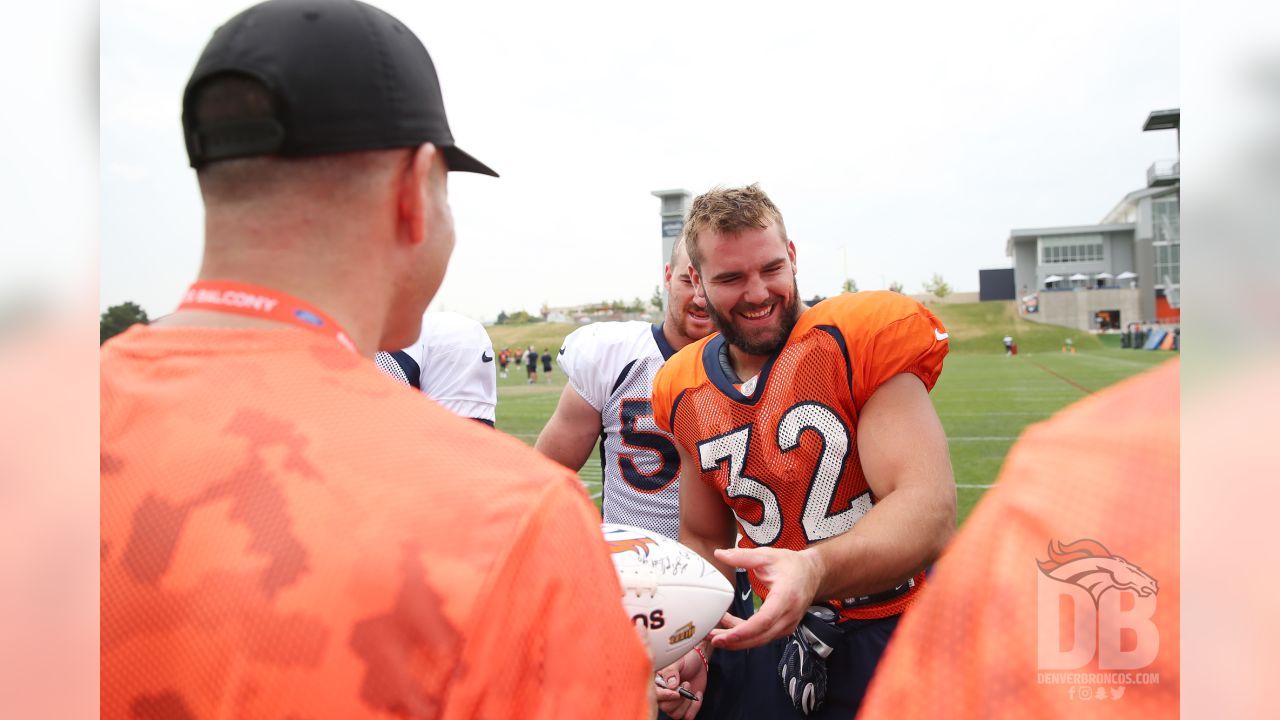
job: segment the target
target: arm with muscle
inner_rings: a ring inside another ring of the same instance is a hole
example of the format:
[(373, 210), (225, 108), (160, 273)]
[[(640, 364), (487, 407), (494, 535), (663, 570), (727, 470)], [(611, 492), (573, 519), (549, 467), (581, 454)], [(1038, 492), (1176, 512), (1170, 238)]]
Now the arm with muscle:
[(592, 453), (602, 428), (601, 414), (570, 385), (566, 385), (554, 413), (537, 438), (535, 448), (545, 456), (575, 471), (580, 470)]
[(865, 405), (858, 426), (857, 443), (864, 472), (877, 503), (849, 532), (802, 551), (813, 556), (822, 573), (816, 596), (820, 599), (845, 598), (890, 590), (924, 569), (937, 558), (956, 529), (956, 493), (946, 438), (923, 384), (913, 375), (899, 374), (881, 386)]

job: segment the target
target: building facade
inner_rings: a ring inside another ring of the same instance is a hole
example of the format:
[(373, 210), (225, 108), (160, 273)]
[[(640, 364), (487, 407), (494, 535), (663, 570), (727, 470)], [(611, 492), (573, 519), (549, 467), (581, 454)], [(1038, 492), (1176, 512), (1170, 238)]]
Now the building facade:
[[(1021, 312), (1030, 319), (1088, 330), (1122, 329), (1130, 323), (1178, 324), (1180, 313), (1180, 169), (1178, 161), (1158, 161), (1147, 170), (1147, 187), (1128, 193), (1098, 224), (1012, 230), (1006, 242), (1006, 255), (1011, 259)], [(1177, 109), (1152, 112), (1143, 130), (1178, 128)]]

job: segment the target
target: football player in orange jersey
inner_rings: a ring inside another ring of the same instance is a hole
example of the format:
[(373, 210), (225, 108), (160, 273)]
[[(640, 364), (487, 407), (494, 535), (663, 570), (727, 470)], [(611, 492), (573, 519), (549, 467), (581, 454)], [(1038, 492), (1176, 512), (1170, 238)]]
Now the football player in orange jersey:
[(654, 696), (652, 664), (620, 603), (621, 589), (595, 514), (575, 475), (512, 438), (478, 426), (399, 386), (373, 364), (374, 351), (404, 348), (418, 337), (424, 311), (442, 279), (455, 240), (446, 182), (448, 171), (494, 172), (454, 145), (432, 61), (418, 38), (394, 17), (356, 0), (271, 0), (243, 11), (216, 30), (196, 65), (183, 102), (184, 136), (205, 205), (205, 251), (199, 276), (175, 312), (150, 326), (138, 325), (103, 346), (101, 370), (101, 711), (103, 718), (596, 718), (605, 706), (611, 716), (649, 720)]
[(898, 618), (924, 585), (924, 573), (955, 530), (955, 491), (945, 437), (928, 395), (940, 373), (949, 337), (940, 322), (920, 304), (890, 291), (844, 294), (808, 309), (798, 297), (795, 245), (788, 239), (780, 212), (759, 188), (714, 189), (694, 200), (685, 229), (693, 277), (720, 334), (693, 343), (669, 360), (655, 379), (653, 400), (656, 424), (676, 437), (681, 457), (681, 541), (703, 554), (731, 578), (734, 566), (746, 568), (764, 604), (753, 617), (713, 632), (714, 648), (750, 648), (754, 717), (852, 717)]

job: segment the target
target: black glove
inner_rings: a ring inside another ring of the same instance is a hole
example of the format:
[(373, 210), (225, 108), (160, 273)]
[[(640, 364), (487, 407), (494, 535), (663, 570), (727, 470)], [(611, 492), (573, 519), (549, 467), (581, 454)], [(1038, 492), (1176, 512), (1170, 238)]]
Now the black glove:
[(816, 654), (798, 628), (788, 640), (779, 665), (779, 674), (784, 690), (788, 695), (794, 707), (804, 715), (808, 715), (820, 708), (824, 700), (827, 684), (827, 675), (825, 659)]
[(834, 623), (835, 614), (830, 608), (823, 606), (813, 606), (807, 611), (800, 624), (787, 641), (778, 670), (783, 687), (796, 710), (805, 715), (811, 714), (821, 707), (825, 699), (827, 680), (826, 658), (832, 650), (831, 642), (841, 633)]

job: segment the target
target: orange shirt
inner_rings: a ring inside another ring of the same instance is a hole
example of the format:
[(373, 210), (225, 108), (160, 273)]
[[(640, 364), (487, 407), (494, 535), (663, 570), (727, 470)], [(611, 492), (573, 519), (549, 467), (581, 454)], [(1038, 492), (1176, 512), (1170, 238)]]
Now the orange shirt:
[(419, 394), (406, 392), (367, 360), (306, 329), (136, 328), (102, 349), (101, 408), (101, 704), (103, 717), (270, 717), (556, 718), (597, 717), (602, 706), (618, 717), (645, 718), (653, 668), (620, 603), (621, 589), (599, 531), (599, 520), (574, 476), (513, 439), (450, 414)]
[[(882, 384), (900, 373), (914, 374), (931, 390), (940, 374), (948, 338), (940, 321), (916, 301), (893, 292), (863, 292), (830, 298), (805, 311), (777, 356), (766, 363), (758, 376), (739, 385), (720, 368), (721, 335), (712, 335), (686, 347), (666, 362), (654, 380), (653, 403), (655, 424), (671, 433), (702, 468), (701, 479), (716, 488), (736, 517), (743, 547), (767, 546), (795, 550), (848, 531), (876, 502), (864, 475), (857, 450), (857, 424), (862, 407)], [(849, 598), (839, 604), (846, 618), (878, 618), (901, 612), (925, 581), (922, 572), (899, 592), (872, 598)], [(750, 573), (755, 592), (765, 598), (768, 590)]]
[(1179, 715), (1179, 366), (1176, 360), (1079, 402), (1045, 422), (1028, 429), (1009, 454), (997, 484), (984, 497), (935, 568), (929, 586), (903, 618), (873, 680), (859, 718), (1037, 718), (1064, 717), (1175, 718)]

